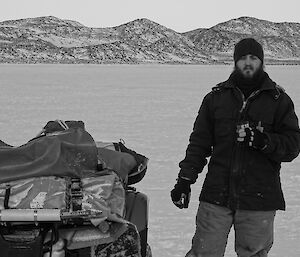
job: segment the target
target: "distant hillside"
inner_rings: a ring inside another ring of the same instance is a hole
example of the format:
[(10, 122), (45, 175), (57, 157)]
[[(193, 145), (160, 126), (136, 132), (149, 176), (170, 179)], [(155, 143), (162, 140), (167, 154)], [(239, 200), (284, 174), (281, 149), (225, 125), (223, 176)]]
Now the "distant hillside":
[(300, 64), (300, 23), (275, 23), (248, 17), (243, 17), (218, 24), (208, 29), (201, 28), (184, 33), (180, 33), (147, 19), (138, 19), (116, 27), (106, 28), (89, 28), (75, 21), (64, 20), (51, 16), (43, 17), (4, 21), (0, 23), (0, 63), (126, 63), (130, 64), (139, 63), (176, 63), (199, 64), (232, 63), (232, 53), (234, 44), (242, 38), (252, 36), (258, 39), (264, 46), (267, 63)]
[(209, 29), (196, 30), (184, 33), (195, 45), (198, 49), (204, 51), (214, 59), (219, 60), (223, 60), (227, 62), (232, 58), (234, 44), (241, 39), (247, 37), (255, 37), (263, 46), (267, 62), (294, 63), (300, 63), (300, 23), (276, 23), (249, 17), (240, 17), (242, 18), (235, 19), (222, 23), (216, 25)]

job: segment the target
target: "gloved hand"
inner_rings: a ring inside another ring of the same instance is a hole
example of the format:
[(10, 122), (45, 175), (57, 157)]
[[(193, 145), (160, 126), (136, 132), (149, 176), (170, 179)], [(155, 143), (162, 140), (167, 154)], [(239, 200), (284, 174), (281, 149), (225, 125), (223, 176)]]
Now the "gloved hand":
[(257, 128), (247, 127), (241, 127), (237, 130), (238, 136), (237, 141), (245, 144), (256, 149), (262, 150), (263, 149), (267, 146), (267, 136)]
[(171, 192), (171, 198), (173, 202), (177, 207), (181, 209), (184, 208), (188, 208), (189, 203), (190, 199), (191, 191), (191, 181), (179, 177), (177, 180), (177, 182), (174, 187), (174, 188)]

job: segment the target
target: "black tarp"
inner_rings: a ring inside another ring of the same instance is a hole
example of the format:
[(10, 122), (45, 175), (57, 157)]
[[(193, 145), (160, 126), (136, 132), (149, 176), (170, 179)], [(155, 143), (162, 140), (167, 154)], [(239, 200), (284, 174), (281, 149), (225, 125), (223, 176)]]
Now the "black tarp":
[(86, 173), (97, 170), (97, 148), (94, 140), (90, 134), (81, 128), (70, 128), (70, 129), (63, 131), (36, 138), (21, 146), (15, 147), (8, 147), (4, 146), (0, 147), (0, 183), (32, 177), (52, 176), (65, 177), (63, 176), (76, 177), (84, 177)]

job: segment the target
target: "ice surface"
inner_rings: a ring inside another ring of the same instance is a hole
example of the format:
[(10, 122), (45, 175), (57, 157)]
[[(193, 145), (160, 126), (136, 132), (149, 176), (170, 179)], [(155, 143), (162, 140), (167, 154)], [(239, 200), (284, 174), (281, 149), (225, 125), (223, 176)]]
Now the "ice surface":
[[(198, 181), (192, 188), (192, 198), (189, 210), (178, 210), (170, 201), (169, 192), (172, 188), (178, 173), (178, 163), (183, 157), (195, 116), (204, 95), (217, 83), (226, 79), (232, 70), (232, 66), (164, 65), (4, 65), (0, 65), (0, 78), (2, 91), (0, 96), (1, 108), (0, 128), (1, 139), (13, 145), (20, 145), (35, 136), (49, 119), (72, 119), (85, 121), (87, 129), (96, 140), (103, 141), (125, 140), (127, 146), (150, 157), (148, 173), (136, 187), (150, 197), (149, 240), (154, 257), (183, 257), (189, 248), (194, 231), (195, 216), (198, 203), (198, 197), (206, 170), (199, 177)], [(282, 170), (282, 182), (287, 204), (287, 212), (278, 212), (275, 227), (275, 242), (269, 257), (300, 257), (300, 187), (299, 158), (292, 163), (284, 164)], [(300, 66), (268, 66), (267, 70), (272, 78), (285, 88), (295, 102), (296, 110), (300, 116)], [(231, 232), (225, 257), (235, 257), (233, 247), (233, 234)]]

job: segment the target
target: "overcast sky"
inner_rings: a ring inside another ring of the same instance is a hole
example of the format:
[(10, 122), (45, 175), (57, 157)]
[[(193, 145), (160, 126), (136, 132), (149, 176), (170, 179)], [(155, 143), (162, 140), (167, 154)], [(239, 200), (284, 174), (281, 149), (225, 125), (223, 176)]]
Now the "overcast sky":
[(113, 27), (133, 20), (139, 18), (147, 18), (180, 33), (199, 28), (208, 28), (225, 21), (243, 16), (249, 16), (275, 22), (300, 22), (300, 0), (248, 0), (244, 1), (240, 0), (0, 0), (0, 21), (33, 17), (46, 16), (52, 15), (62, 19), (69, 19), (77, 21), (86, 26), (99, 28), (104, 27)]

